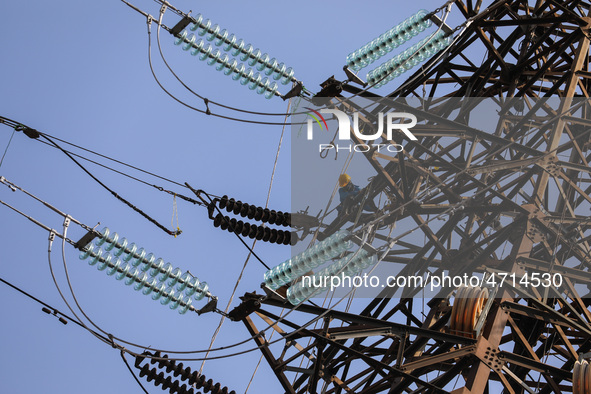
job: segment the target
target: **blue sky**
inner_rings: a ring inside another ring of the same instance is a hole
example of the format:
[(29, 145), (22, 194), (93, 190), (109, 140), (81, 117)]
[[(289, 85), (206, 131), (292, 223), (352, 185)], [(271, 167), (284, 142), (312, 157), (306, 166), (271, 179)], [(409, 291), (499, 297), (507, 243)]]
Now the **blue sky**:
[[(148, 65), (146, 19), (119, 1), (89, 2), (31, 0), (24, 2), (7, 2), (2, 5), (3, 22), (0, 26), (1, 69), (0, 115), (162, 176), (219, 195), (225, 194), (259, 206), (265, 203), (282, 127), (234, 122), (197, 113), (173, 101), (155, 84)], [(105, 191), (62, 153), (16, 132), (0, 169), (1, 175), (91, 227), (98, 222), (170, 262), (208, 282), (222, 309), (226, 307), (248, 252), (233, 235), (213, 227), (205, 209), (177, 199), (179, 225), (183, 232), (177, 239), (167, 235)], [(202, 2), (181, 0), (172, 4), (183, 10), (201, 14), (292, 67), (297, 78), (312, 92), (331, 75), (345, 80), (342, 69), (346, 56), (420, 8), (433, 9), (443, 4), (432, 0), (418, 3), (376, 1), (365, 5), (350, 1), (280, 3), (271, 1), (241, 2)], [(120, 359), (119, 353), (73, 324), (63, 325), (55, 318), (41, 312), (41, 306), (2, 284), (0, 290), (4, 304), (0, 327), (0, 348), (3, 352), (0, 370), (0, 390), (8, 393), (141, 392)], [(220, 315), (182, 316), (137, 293), (78, 259), (78, 253), (67, 244), (65, 256), (75, 293), (86, 313), (109, 333), (146, 346), (177, 350), (207, 349)], [(0, 210), (0, 276), (69, 315), (52, 281), (47, 262), (47, 232), (3, 206)], [(192, 89), (214, 101), (254, 111), (280, 113), (286, 110), (287, 103), (276, 97), (268, 101), (174, 46), (170, 35), (162, 31), (161, 43), (168, 63)], [(173, 210), (173, 196), (86, 162), (85, 166), (104, 183), (169, 228)], [(239, 392), (244, 392), (261, 354), (257, 351), (240, 356), (206, 362), (203, 374)], [(269, 205), (271, 209), (290, 210), (291, 167), (289, 130), (287, 126), (277, 166)], [(26, 196), (2, 186), (0, 198), (61, 233), (62, 218)], [(202, 109), (203, 102), (184, 90), (167, 71), (157, 53), (155, 29), (153, 25), (153, 67), (164, 85), (182, 100)], [(265, 269), (256, 259), (249, 260), (232, 305), (239, 305), (238, 295), (259, 289)], [(269, 393), (282, 391), (264, 360), (248, 392)], [(271, 267), (289, 258), (289, 247), (258, 243), (255, 251)], [(249, 337), (241, 323), (225, 322), (215, 346), (229, 345)], [(191, 195), (186, 189), (116, 165), (117, 169), (175, 192)], [(66, 290), (59, 241), (54, 241), (52, 259), (60, 285)], [(133, 3), (156, 17), (160, 7), (153, 1), (137, 0)], [(0, 126), (0, 152), (4, 152), (13, 130)], [(75, 241), (86, 232), (72, 225), (67, 235)], [(180, 18), (168, 11), (163, 22), (172, 27)], [(211, 355), (223, 355), (254, 347), (251, 341), (244, 346)], [(147, 383), (150, 392), (160, 391)], [(199, 369), (200, 361), (190, 365)]]

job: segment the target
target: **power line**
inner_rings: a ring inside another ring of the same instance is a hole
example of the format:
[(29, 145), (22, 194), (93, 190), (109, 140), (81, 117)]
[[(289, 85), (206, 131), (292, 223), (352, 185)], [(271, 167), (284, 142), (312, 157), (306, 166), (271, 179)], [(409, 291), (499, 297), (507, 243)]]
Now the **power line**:
[[(255, 115), (270, 116), (275, 116), (290, 117), (289, 109), (286, 113), (273, 113), (252, 111), (234, 107), (222, 104), (202, 96), (190, 88), (174, 71), (167, 61), (162, 50), (160, 39), (160, 28), (158, 28), (157, 35), (157, 41), (159, 52), (163, 62), (171, 73), (177, 80), (186, 89), (191, 93), (197, 97), (201, 99), (206, 103), (216, 105), (220, 107), (232, 110), (237, 112), (241, 112)], [(163, 26), (161, 22), (164, 11), (164, 7), (162, 7), (160, 13), (159, 19), (157, 23), (159, 27)], [(166, 5), (170, 8), (175, 8), (168, 4)], [(180, 16), (184, 16), (187, 14), (181, 13)]]
[(122, 348), (120, 352), (121, 357), (130, 373), (133, 377), (136, 382), (144, 392), (145, 394), (149, 394), (149, 393), (142, 384), (138, 378), (133, 371), (131, 367), (125, 357), (125, 352)]
[[(53, 311), (53, 315), (60, 316), (60, 322), (62, 318), (73, 323), (86, 330), (90, 332), (95, 336), (100, 339), (105, 343), (110, 343), (109, 338), (105, 337), (98, 333), (90, 329), (76, 320), (46, 303), (15, 285), (4, 279), (0, 277), (0, 281), (15, 290), (38, 303), (44, 306), (43, 311), (49, 313)], [(138, 384), (144, 391), (146, 394), (148, 393), (133, 372), (126, 359), (124, 354), (127, 351), (123, 348), (120, 349), (121, 356), (127, 367), (129, 371), (132, 375)]]
[[(67, 150), (63, 150), (66, 152), (76, 157), (109, 170), (118, 174), (129, 178), (166, 193), (175, 196), (192, 203), (196, 205), (202, 205), (204, 204), (192, 198), (169, 190), (165, 189), (161, 186), (155, 185), (126, 173), (113, 168), (106, 165), (85, 157)], [(39, 142), (44, 144), (55, 149), (57, 149), (55, 146), (47, 142), (39, 140)]]
[(1, 159), (0, 160), (0, 167), (1, 167), (7, 152), (9, 148), (12, 141), (14, 135), (16, 131), (16, 128), (12, 133), (9, 140), (4, 152)]
[(251, 124), (270, 125), (282, 125), (285, 123), (273, 122), (267, 122), (244, 119), (232, 117), (214, 113), (207, 108), (207, 110), (202, 110), (191, 105), (185, 102), (178, 98), (167, 90), (162, 84), (158, 78), (153, 67), (152, 58), (152, 50), (151, 27), (151, 21), (148, 17), (148, 54), (149, 66), (154, 79), (158, 85), (167, 95), (180, 104), (199, 113), (213, 116), (228, 120)]
[[(88, 175), (106, 190), (110, 192), (113, 196), (127, 205), (142, 216), (165, 232), (170, 235), (176, 236), (180, 234), (180, 230), (171, 231), (163, 225), (127, 200), (106, 185), (75, 159), (73, 154), (65, 150), (47, 135), (29, 127), (13, 121), (4, 117), (0, 117), (0, 122), (10, 126), (17, 130), (21, 129), (26, 135), (33, 139), (37, 139), (41, 137), (48, 141), (53, 146), (61, 151), (67, 156)], [(193, 200), (187, 197), (188, 202), (189, 201)], [(153, 187), (160, 189), (157, 185)], [(162, 188), (162, 191), (167, 191)], [(174, 194), (176, 193), (168, 192)]]
[[(34, 140), (56, 149), (94, 164), (144, 184), (155, 188), (160, 191), (176, 196), (197, 205), (203, 205), (202, 203), (190, 197), (168, 190), (161, 186), (156, 185), (109, 166), (68, 150), (59, 147), (51, 143), (42, 140), (38, 138), (32, 138)], [(181, 183), (130, 164), (108, 156), (84, 147), (70, 142), (54, 136), (47, 133), (34, 130), (39, 136), (48, 137), (92, 154), (127, 167), (173, 184), (186, 188), (188, 187)], [(2, 116), (0, 116), (0, 124), (4, 124), (18, 131), (33, 130), (29, 127), (16, 122)]]
[[(184, 184), (146, 170), (105, 155), (81, 146), (56, 137), (44, 132), (40, 132), (40, 133), (53, 139), (85, 151), (98, 156), (125, 166), (138, 171), (171, 183), (184, 188), (188, 188)], [(82, 156), (77, 155), (77, 156), (82, 158)], [(110, 168), (105, 166), (106, 168)]]
[[(258, 347), (252, 349), (231, 354), (214, 357), (209, 357), (206, 359), (214, 359), (230, 357), (234, 355), (242, 354), (258, 349)], [(241, 342), (225, 347), (214, 349), (208, 349), (211, 351), (223, 350), (229, 348), (245, 343), (253, 338), (252, 337)], [(201, 351), (185, 351), (181, 352), (169, 351), (167, 352), (174, 353), (182, 353), (186, 354), (191, 353), (205, 352), (206, 350)], [(302, 326), (301, 329), (303, 329), (318, 319), (323, 316), (319, 316), (314, 319), (312, 319), (309, 323)], [(188, 360), (186, 361), (195, 360), (203, 360), (203, 358), (193, 358), (189, 359), (178, 359), (181, 360)], [(495, 185), (488, 185), (485, 190), (481, 190), (477, 193), (481, 193), (487, 189), (488, 189)], [(288, 314), (297, 309), (297, 306), (291, 308)], [(145, 348), (140, 345), (129, 343), (130, 344), (141, 348)], [(261, 332), (268, 330), (273, 325), (271, 325), (265, 329)], [(508, 144), (509, 146), (515, 142), (509, 142)], [(331, 309), (335, 307), (338, 303), (332, 306)], [(436, 185), (431, 187), (438, 186)], [(398, 207), (399, 210), (401, 207)], [(275, 324), (279, 322), (273, 323)], [(581, 136), (577, 137), (580, 138)]]
[(74, 158), (74, 157), (67, 152), (51, 139), (44, 135), (40, 136), (44, 138), (65, 154), (81, 168), (85, 172), (94, 180), (105, 189), (110, 192), (113, 196), (127, 205), (146, 219), (168, 234), (168, 235), (177, 236), (182, 232), (179, 230), (171, 231), (163, 225), (124, 198), (107, 186), (97, 178)]
[(74, 323), (80, 327), (92, 332), (96, 336), (105, 342), (109, 342), (108, 338), (103, 336), (99, 333), (89, 329), (90, 328), (86, 327), (77, 320), (62, 312), (50, 305), (17, 286), (6, 280), (0, 277), (0, 281), (15, 290), (38, 303), (42, 305), (49, 310), (53, 312), (54, 315), (58, 315), (71, 322)]
[[(176, 195), (186, 200), (197, 204), (210, 206), (212, 201), (211, 195), (201, 190), (198, 191), (186, 185), (183, 186), (193, 190), (199, 197), (199, 193), (202, 192), (207, 195), (210, 201), (209, 203), (204, 201), (200, 202), (188, 197), (171, 192), (155, 185), (153, 185), (127, 174), (125, 174), (89, 159), (80, 156), (64, 149), (52, 140), (53, 137), (49, 138), (49, 134), (37, 132), (40, 136), (49, 141), (49, 143), (39, 140), (40, 142), (58, 149), (64, 153), (89, 175), (93, 179), (117, 198), (119, 199), (170, 235), (180, 234), (180, 229), (172, 233), (162, 225), (121, 197), (97, 178), (76, 160), (72, 156), (77, 156), (93, 163), (99, 165), (148, 185), (152, 186), (162, 191)], [(239, 234), (235, 234), (241, 242), (249, 251), (266, 269), (271, 269), (246, 243)], [(120, 162), (74, 144), (61, 140), (71, 145), (117, 162)], [(9, 122), (13, 122), (16, 128), (17, 123), (6, 118), (0, 117), (0, 120), (4, 119), (4, 123), (9, 125)], [(134, 168), (134, 167), (121, 162), (121, 163)], [(220, 213), (219, 209), (215, 207)], [(169, 180), (167, 181), (174, 182)]]
[[(240, 283), (251, 256), (254, 252), (254, 249), (258, 239), (254, 239), (252, 244), (251, 251), (246, 258), (240, 273), (235, 284), (231, 295), (224, 312), (227, 313), (230, 307), (238, 287)], [(283, 126), (281, 135), (279, 140), (273, 167), (266, 200), (265, 204), (265, 208), (268, 208), (272, 188), (276, 169), (282, 144), (285, 130), (285, 126)], [(226, 317), (222, 315), (220, 322), (212, 337), (209, 348), (212, 347), (220, 331)], [(291, 99), (289, 99), (286, 113), (288, 112), (291, 104)], [(205, 364), (205, 359), (200, 368), (199, 372), (202, 372)]]

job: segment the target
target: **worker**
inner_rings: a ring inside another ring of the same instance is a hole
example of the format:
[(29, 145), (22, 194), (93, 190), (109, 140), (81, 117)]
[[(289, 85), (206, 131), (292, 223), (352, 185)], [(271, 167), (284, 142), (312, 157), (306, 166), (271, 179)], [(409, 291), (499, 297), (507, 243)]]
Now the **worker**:
[[(341, 204), (337, 206), (337, 210), (340, 214), (344, 207), (346, 212), (353, 204), (360, 202), (361, 201), (355, 198), (359, 195), (361, 190), (359, 186), (355, 185), (351, 180), (350, 175), (344, 173), (339, 176), (338, 180), (339, 184), (339, 195)], [(372, 198), (367, 198), (363, 208), (364, 210), (372, 212), (376, 212), (378, 210)]]

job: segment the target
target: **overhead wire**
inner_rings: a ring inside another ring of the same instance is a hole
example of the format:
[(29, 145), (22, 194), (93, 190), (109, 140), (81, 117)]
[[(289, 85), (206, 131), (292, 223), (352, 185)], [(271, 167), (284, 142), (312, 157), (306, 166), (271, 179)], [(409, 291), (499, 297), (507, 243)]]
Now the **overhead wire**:
[[(77, 154), (75, 154), (65, 150), (53, 141), (44, 133), (38, 133), (52, 144), (45, 144), (52, 146), (66, 154), (71, 159), (98, 183), (109, 191), (116, 197), (124, 202), (150, 221), (155, 220), (148, 216), (137, 208), (133, 206), (109, 188), (72, 157)], [(217, 196), (208, 193), (202, 190), (197, 191), (185, 184), (186, 187), (195, 192), (199, 192), (207, 195), (210, 201), (208, 202), (203, 200), (200, 202), (180, 194), (169, 191), (163, 189), (161, 190), (173, 195), (178, 196), (186, 200), (199, 205), (204, 205), (208, 206), (212, 205), (213, 200), (211, 197), (217, 198)], [(245, 242), (239, 234), (235, 234), (241, 242), (265, 268), (269, 269), (269, 267)], [(162, 229), (170, 235), (180, 234), (180, 230), (172, 231), (167, 229), (162, 225), (156, 222), (158, 227)], [(139, 179), (137, 180), (143, 183), (148, 183)], [(150, 185), (155, 187), (160, 190), (161, 187)], [(217, 207), (215, 207), (218, 212), (221, 213)], [(94, 161), (87, 159), (89, 161), (94, 163)]]
[(148, 54), (149, 66), (153, 77), (158, 85), (167, 95), (180, 104), (190, 109), (200, 113), (228, 120), (251, 124), (270, 125), (282, 125), (285, 123), (273, 122), (266, 122), (232, 117), (214, 113), (209, 110), (210, 109), (204, 110), (195, 107), (183, 101), (168, 91), (162, 84), (158, 78), (154, 69), (152, 59), (152, 52), (151, 25), (152, 21), (150, 17), (147, 18), (148, 34)]
[[(110, 344), (112, 343), (109, 338), (103, 336), (99, 333), (89, 328), (76, 319), (75, 319), (60, 311), (50, 305), (46, 303), (15, 285), (0, 277), (0, 281), (15, 290), (38, 303), (44, 306), (49, 312), (50, 314), (53, 310), (53, 314), (57, 316), (59, 315), (67, 321), (69, 321), (84, 329), (92, 334), (96, 337), (100, 339), (103, 343)], [(120, 348), (120, 353), (123, 360), (127, 368), (134, 378), (135, 380), (145, 393), (148, 393), (136, 376), (126, 360), (124, 355), (126, 351), (124, 348)]]
[[(84, 147), (56, 137), (44, 132), (38, 132), (53, 139), (74, 147), (87, 152), (98, 156), (122, 165), (154, 177), (176, 185), (187, 189), (187, 186), (179, 182), (151, 172), (130, 164), (97, 152)], [(80, 154), (75, 156), (83, 158)], [(49, 146), (53, 146), (48, 144)], [(110, 168), (105, 166), (106, 168)]]
[[(282, 128), (282, 132), (278, 143), (269, 185), (265, 204), (265, 208), (268, 208), (269, 202), (277, 165), (285, 131), (285, 124)], [(246, 258), (235, 284), (231, 295), (224, 312), (226, 314), (229, 310), (237, 290), (252, 254), (250, 251)], [(225, 320), (225, 315), (221, 316), (219, 324), (212, 337), (210, 344), (210, 348), (212, 347), (218, 335)], [(254, 238), (251, 249), (253, 251), (258, 240)], [(291, 103), (291, 99), (289, 99), (286, 112), (289, 113)], [(198, 373), (201, 373), (205, 365), (205, 361), (204, 359)], [(206, 353), (206, 358), (207, 356), (209, 353)], [(257, 368), (258, 370), (258, 363)]]
[(125, 357), (125, 352), (122, 348), (120, 351), (120, 355), (130, 373), (133, 377), (137, 384), (138, 384), (145, 394), (149, 394), (149, 393), (146, 389), (133, 371), (126, 358)]
[(15, 133), (16, 133), (16, 129), (14, 129), (11, 135), (7, 145), (1, 159), (0, 160), (0, 167), (2, 166), (4, 159), (7, 153), (10, 146)]
[[(119, 174), (171, 195), (181, 198), (196, 205), (203, 205), (203, 203), (180, 193), (169, 190), (163, 187), (149, 182), (119, 170), (66, 149), (60, 148), (55, 145), (37, 138), (33, 140), (41, 143), (54, 149), (60, 150), (71, 155)], [(159, 179), (184, 188), (189, 189), (185, 184), (179, 182), (143, 169), (122, 161), (84, 147), (54, 136), (47, 133), (35, 130), (41, 136), (45, 136), (97, 156)], [(14, 122), (7, 118), (0, 116), (0, 124), (4, 124), (14, 129), (19, 125), (23, 127), (30, 128), (19, 123)], [(211, 196), (220, 197), (211, 193), (210, 193)]]
[[(116, 169), (73, 152), (68, 150), (64, 150), (73, 156), (77, 157), (88, 162), (96, 165), (123, 176), (136, 181), (143, 184), (154, 188), (160, 191), (180, 198), (193, 204), (202, 206), (204, 204), (190, 197), (168, 190), (161, 186), (156, 185)], [(58, 149), (53, 145), (52, 145), (47, 142), (39, 140), (39, 142), (55, 149)], [(182, 186), (186, 187), (185, 185)]]
[(176, 230), (172, 231), (147, 214), (142, 210), (134, 205), (107, 186), (89, 171), (81, 164), (71, 155), (60, 146), (56, 143), (50, 138), (44, 135), (40, 136), (48, 141), (65, 154), (75, 163), (86, 173), (101, 186), (108, 191), (116, 198), (128, 206), (159, 228), (165, 232), (169, 235), (176, 236), (180, 234), (180, 230)]
[[(160, 26), (162, 26), (162, 19), (166, 7), (173, 8), (168, 2), (166, 3), (161, 3), (160, 15), (157, 24), (159, 26), (157, 32), (157, 43), (161, 59), (171, 73), (184, 88), (197, 97), (205, 102), (208, 107), (211, 104), (224, 108), (239, 112), (257, 115), (274, 116), (281, 116), (286, 117), (290, 116), (289, 111), (285, 113), (272, 113), (252, 111), (230, 106), (214, 101), (199, 94), (189, 87), (174, 71), (167, 61), (162, 49), (160, 39)], [(181, 15), (186, 16), (183, 12)]]
[[(32, 295), (28, 292), (15, 285), (8, 281), (0, 277), (0, 282), (1, 282), (22, 294), (38, 303), (42, 305), (51, 311), (57, 316), (58, 315), (84, 329), (89, 330), (88, 328), (83, 325), (77, 320), (66, 314), (60, 311), (54, 307), (36, 297)], [(104, 337), (98, 332), (94, 332), (93, 334), (98, 337), (102, 340), (107, 343), (109, 342), (108, 338)]]
[(174, 231), (169, 230), (154, 219), (122, 197), (102, 182), (91, 173), (75, 159), (72, 154), (64, 149), (54, 141), (46, 135), (28, 127), (4, 117), (0, 117), (1, 123), (6, 124), (15, 128), (15, 132), (18, 127), (22, 127), (23, 129), (32, 130), (37, 133), (41, 137), (47, 140), (53, 146), (61, 151), (73, 161), (94, 180), (111, 193), (115, 197), (139, 213), (145, 218), (170, 235), (176, 235), (180, 234), (180, 230)]
[[(243, 351), (241, 352), (228, 355), (225, 355), (217, 357), (208, 357), (208, 359), (221, 358), (230, 357), (237, 354), (243, 354), (249, 351), (252, 351), (257, 349), (261, 347), (257, 347), (255, 348), (247, 351)], [(174, 352), (177, 353), (197, 353), (197, 351), (191, 351), (189, 352)], [(288, 313), (289, 313), (297, 309), (297, 305), (296, 307), (292, 308)], [(227, 347), (224, 347), (224, 349), (232, 347), (237, 346), (237, 344), (232, 345)], [(253, 337), (250, 338), (238, 344), (246, 343), (244, 342), (246, 342), (253, 338)], [(146, 348), (139, 345), (133, 344), (132, 345), (142, 348)], [(331, 310), (339, 304), (337, 302), (331, 309)], [(495, 185), (488, 185), (487, 189), (493, 186)], [(509, 145), (513, 144), (515, 142), (509, 142), (508, 146)], [(310, 323), (310, 324), (314, 321), (317, 319), (313, 319)], [(264, 330), (269, 329), (272, 325), (271, 325)], [(215, 351), (215, 349), (208, 349), (211, 351)], [(477, 194), (483, 191), (485, 190), (480, 190)], [(194, 359), (185, 359), (188, 360), (196, 360)], [(576, 138), (580, 138), (583, 136), (579, 136)], [(508, 147), (506, 146), (503, 148), (505, 149)], [(202, 360), (202, 358), (201, 358), (197, 360)], [(273, 325), (278, 323), (277, 322), (273, 324)], [(182, 360), (184, 359), (180, 359), (178, 360)], [(437, 185), (432, 185), (435, 186)], [(201, 351), (204, 352), (206, 351)]]
[[(206, 110), (199, 109), (183, 101), (168, 91), (159, 80), (154, 70), (151, 57), (151, 23), (155, 21), (152, 16), (144, 12), (140, 12), (147, 17), (148, 27), (149, 55), (149, 63), (152, 74), (159, 87), (169, 96), (182, 105), (197, 112), (215, 116), (230, 120), (251, 123), (269, 125), (280, 125), (288, 123), (267, 122), (231, 117), (211, 112), (208, 105), (211, 103), (230, 110), (246, 113), (269, 116), (288, 116), (300, 114), (301, 113), (271, 113), (252, 111), (242, 109), (215, 102), (197, 93), (188, 86), (174, 71), (167, 61), (163, 53), (160, 42), (160, 29), (163, 27), (170, 31), (170, 29), (162, 24), (162, 18), (166, 8), (169, 8), (179, 15), (185, 17), (190, 16), (177, 9), (167, 2), (155, 1), (161, 5), (160, 15), (157, 21), (157, 42), (160, 54), (163, 61), (168, 69), (182, 86), (194, 95), (204, 101), (206, 106)], [(434, 14), (447, 8), (447, 12), (443, 18), (443, 22), (439, 25), (437, 31), (430, 37), (434, 37), (441, 29), (449, 14), (453, 0), (448, 0), (445, 5), (434, 10), (429, 14)], [(373, 84), (352, 95), (349, 99), (359, 96), (368, 91), (390, 75), (393, 71), (383, 76)], [(462, 27), (469, 25), (474, 17), (469, 19), (463, 24), (456, 27), (454, 31), (458, 31)], [(427, 44), (425, 43), (412, 54), (413, 55), (417, 53)], [(442, 51), (439, 57), (446, 53), (451, 45)], [(402, 62), (403, 66), (413, 56), (411, 56)], [(138, 11), (138, 9), (132, 6), (127, 2), (123, 0), (122, 1)], [(454, 39), (455, 42), (459, 36)], [(306, 97), (300, 96), (305, 99)]]
[[(263, 335), (264, 332), (280, 322), (282, 320), (288, 315), (296, 310), (299, 305), (306, 301), (306, 299), (299, 304), (294, 306), (287, 312), (285, 316), (259, 332), (257, 335), (232, 345), (221, 348), (204, 350), (202, 351), (188, 351), (176, 352), (166, 351), (170, 353), (184, 354), (223, 350), (240, 345), (247, 342), (256, 337)], [(348, 295), (347, 294), (322, 314), (312, 319), (294, 332), (298, 332), (304, 329), (309, 325), (324, 317), (328, 313), (332, 310), (341, 302), (346, 299)], [(211, 357), (207, 357), (207, 359), (221, 359), (251, 352), (265, 346), (258, 346), (253, 348), (242, 351), (224, 355)], [(429, 224), (426, 222), (391, 240), (388, 250), (395, 245), (396, 240), (421, 227), (427, 224)], [(193, 361), (202, 360), (205, 358), (175, 358), (176, 360), (183, 361)], [(475, 193), (475, 196), (493, 187), (496, 183), (489, 185), (485, 188)], [(451, 207), (441, 214), (430, 219), (430, 221), (438, 218), (446, 214), (454, 208)], [(147, 347), (128, 342), (131, 345), (139, 348), (146, 349)], [(379, 266), (379, 262), (371, 269), (370, 273)], [(267, 344), (268, 345), (275, 343), (283, 338), (276, 340)], [(138, 354), (130, 351), (126, 351), (131, 354)], [(505, 177), (509, 176), (511, 174), (507, 174)], [(381, 259), (385, 256), (386, 251)]]
[[(42, 301), (36, 297), (25, 291), (13, 284), (0, 277), (0, 281), (15, 290), (38, 303), (42, 305), (50, 311), (46, 313), (51, 313), (52, 310), (54, 315), (58, 316), (58, 315), (84, 329), (92, 334), (96, 337), (100, 339), (103, 343), (110, 344), (110, 340), (99, 333), (94, 331), (81, 323), (77, 320), (60, 311), (48, 304)], [(121, 356), (127, 367), (130, 372), (138, 384), (143, 389), (145, 393), (148, 393), (140, 382), (135, 375), (132, 370), (124, 356), (125, 350), (123, 347), (120, 351)]]

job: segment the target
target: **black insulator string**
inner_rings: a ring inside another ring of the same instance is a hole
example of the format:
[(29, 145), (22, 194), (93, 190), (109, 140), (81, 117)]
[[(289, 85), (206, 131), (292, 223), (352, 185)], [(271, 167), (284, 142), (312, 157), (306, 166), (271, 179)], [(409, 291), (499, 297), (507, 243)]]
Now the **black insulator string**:
[[(49, 141), (51, 142), (51, 144), (40, 140), (40, 142), (60, 150), (69, 156), (73, 160), (96, 181), (112, 193), (111, 189), (108, 188), (83, 167), (75, 160), (70, 155), (76, 156), (83, 159), (118, 173), (145, 184), (156, 188), (161, 191), (176, 195), (177, 196), (195, 204), (203, 206), (209, 206), (213, 200), (212, 197), (217, 198), (217, 196), (208, 193), (200, 189), (199, 192), (205, 193), (211, 202), (207, 202), (201, 199), (201, 202), (185, 196), (166, 190), (161, 187), (154, 185), (132, 176), (116, 170), (102, 164), (63, 149), (48, 138), (48, 134), (39, 132), (39, 134)], [(270, 268), (244, 241), (238, 234), (235, 234), (245, 246), (248, 250), (252, 252), (256, 259), (269, 271)], [(71, 145), (117, 162), (118, 161), (68, 142), (64, 140), (58, 139), (63, 142)], [(194, 190), (186, 185), (182, 186)], [(175, 183), (177, 182), (166, 179), (169, 181)], [(123, 165), (128, 165), (122, 162), (121, 162)], [(221, 213), (221, 212), (218, 208), (218, 212)], [(137, 167), (129, 166), (133, 168)]]
[[(217, 212), (224, 216), (223, 214), (214, 202), (210, 195), (206, 192), (202, 190), (195, 190), (191, 188), (202, 201), (206, 205), (209, 207), (213, 206)], [(250, 248), (240, 235), (234, 232), (233, 232), (241, 242), (249, 251), (267, 270), (271, 269), (254, 251), (251, 247)], [(201, 196), (201, 193), (205, 194), (209, 200), (209, 202), (205, 201)], [(188, 184), (186, 185), (190, 188)]]

